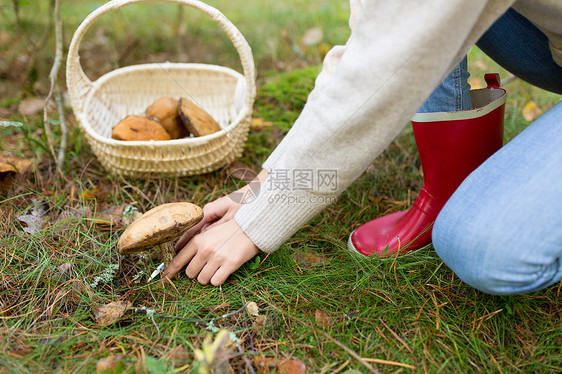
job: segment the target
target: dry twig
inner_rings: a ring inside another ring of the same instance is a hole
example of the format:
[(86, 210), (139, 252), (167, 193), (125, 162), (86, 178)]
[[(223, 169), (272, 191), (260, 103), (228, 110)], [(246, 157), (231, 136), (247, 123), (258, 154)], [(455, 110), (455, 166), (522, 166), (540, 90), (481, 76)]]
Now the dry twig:
[[(65, 120), (61, 94), (57, 84), (57, 76), (62, 60), (63, 55), (62, 50), (62, 46), (63, 42), (62, 37), (61, 0), (56, 0), (54, 12), (56, 45), (55, 50), (55, 58), (49, 75), (50, 85), (50, 89), (46, 99), (43, 114), (44, 125), (47, 138), (52, 157), (57, 161), (57, 170), (62, 176), (62, 168), (65, 158), (67, 139), (67, 129)], [(61, 141), (58, 158), (56, 157), (50, 134), (51, 131), (47, 111), (47, 107), (54, 93), (54, 96), (57, 107), (61, 129)]]

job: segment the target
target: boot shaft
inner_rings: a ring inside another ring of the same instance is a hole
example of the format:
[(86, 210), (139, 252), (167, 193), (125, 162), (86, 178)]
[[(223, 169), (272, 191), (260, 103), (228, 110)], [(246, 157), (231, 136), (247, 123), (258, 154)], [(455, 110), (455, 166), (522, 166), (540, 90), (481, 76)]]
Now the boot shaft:
[(412, 125), (424, 176), (423, 190), (431, 196), (444, 204), (449, 197), (469, 174), (502, 146), (503, 142), (503, 122), (506, 96), (504, 90), (499, 88), (499, 84), (495, 75), (485, 75), (489, 86), (484, 89), (470, 91), (474, 109), (465, 111), (432, 113), (417, 113), (412, 120)]

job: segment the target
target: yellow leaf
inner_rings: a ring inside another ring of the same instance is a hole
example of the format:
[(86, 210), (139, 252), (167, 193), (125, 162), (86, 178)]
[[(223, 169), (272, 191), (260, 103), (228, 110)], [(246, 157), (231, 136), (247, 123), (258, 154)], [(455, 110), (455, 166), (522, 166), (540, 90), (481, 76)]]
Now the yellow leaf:
[(95, 219), (95, 223), (100, 230), (113, 230), (118, 229), (126, 225), (124, 222), (127, 218), (123, 213), (126, 206), (126, 204), (121, 204), (121, 205), (102, 211), (96, 214)]
[(522, 111), (523, 116), (526, 121), (531, 122), (543, 114), (543, 111), (539, 108), (535, 102), (531, 100), (524, 107)]
[(81, 193), (81, 199), (86, 200), (94, 200), (96, 199), (96, 195), (99, 194), (100, 190), (99, 188), (95, 188), (97, 189), (90, 190), (86, 190)]
[(325, 57), (332, 48), (333, 47), (329, 44), (325, 42), (322, 42), (318, 44), (317, 49), (319, 56), (321, 60), (324, 60)]
[(228, 361), (231, 356), (231, 348), (233, 344), (232, 340), (230, 338), (230, 332), (226, 330), (219, 330), (213, 342), (213, 335), (208, 335), (204, 340), (201, 349), (195, 349), (194, 353), (198, 369), (198, 373), (203, 374), (209, 373), (213, 370), (216, 372), (225, 372), (225, 370), (228, 365)]
[(269, 121), (265, 121), (265, 119), (261, 117), (255, 117), (257, 118), (252, 118), (250, 124), (250, 128), (253, 130), (257, 130), (266, 128), (270, 127), (274, 124), (273, 123)]

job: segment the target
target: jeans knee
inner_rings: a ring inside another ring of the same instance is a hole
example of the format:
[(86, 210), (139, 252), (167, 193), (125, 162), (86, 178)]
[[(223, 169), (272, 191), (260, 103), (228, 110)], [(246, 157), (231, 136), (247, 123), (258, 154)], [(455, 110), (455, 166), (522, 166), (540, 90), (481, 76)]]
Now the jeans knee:
[[(486, 275), (482, 270), (481, 256), (469, 248), (469, 243), (474, 243), (476, 238), (469, 228), (465, 225), (458, 221), (458, 217), (453, 218), (450, 214), (446, 215), (442, 214), (438, 216), (433, 228), (432, 237), (433, 246), (437, 254), (442, 260), (460, 279), (476, 288), (481, 289), (481, 285), (486, 283), (485, 279)], [(480, 269), (477, 273), (474, 269)]]
[(525, 245), (518, 244), (514, 236), (498, 235), (497, 227), (490, 226), (486, 227), (461, 219), (459, 212), (454, 216), (446, 212), (438, 216), (433, 229), (433, 245), (438, 255), (443, 261), (462, 281), (479, 290), (488, 294), (503, 295), (529, 293), (546, 287), (562, 279), (562, 259), (538, 255), (534, 258), (527, 255), (530, 249)]
[(478, 233), (472, 233), (470, 229), (456, 221), (439, 216), (435, 223), (432, 236), (433, 244), (435, 251), (446, 265), (464, 282), (475, 288), (487, 293), (494, 294), (498, 293), (494, 286), (493, 278), (494, 276), (489, 270), (487, 264), (483, 263), (484, 257), (479, 251), (479, 246), (475, 245)]

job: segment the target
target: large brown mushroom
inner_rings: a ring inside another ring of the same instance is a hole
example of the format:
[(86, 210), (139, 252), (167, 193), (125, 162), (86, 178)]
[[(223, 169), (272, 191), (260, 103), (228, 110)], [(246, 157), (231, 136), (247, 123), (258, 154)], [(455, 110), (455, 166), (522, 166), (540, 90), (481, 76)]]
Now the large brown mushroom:
[[(198, 206), (194, 204), (185, 202), (163, 204), (150, 210), (145, 213), (131, 224), (123, 233), (118, 241), (117, 248), (118, 252), (122, 255), (147, 251), (159, 245), (177, 238), (200, 221), (203, 217), (203, 210)], [(163, 256), (166, 263), (170, 261), (174, 254), (164, 250)]]
[(221, 128), (214, 118), (201, 108), (190, 100), (185, 98), (180, 98), (179, 105), (179, 113), (182, 120), (187, 129), (195, 136), (203, 136), (211, 134), (221, 130)]
[(162, 140), (170, 140), (171, 137), (161, 124), (156, 121), (141, 116), (133, 115), (129, 115), (117, 124), (112, 131), (112, 139), (131, 141)]
[(146, 109), (146, 117), (153, 119), (157, 119), (158, 121), (165, 129), (168, 132), (172, 139), (177, 139), (185, 137), (190, 134), (180, 118), (178, 109), (179, 101), (171, 97), (162, 97), (157, 100)]

